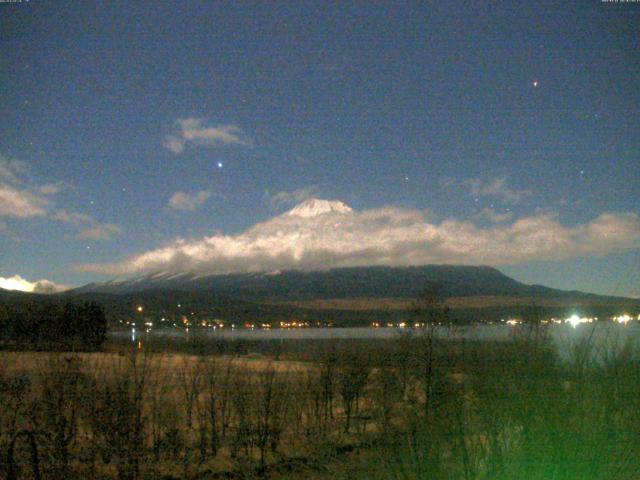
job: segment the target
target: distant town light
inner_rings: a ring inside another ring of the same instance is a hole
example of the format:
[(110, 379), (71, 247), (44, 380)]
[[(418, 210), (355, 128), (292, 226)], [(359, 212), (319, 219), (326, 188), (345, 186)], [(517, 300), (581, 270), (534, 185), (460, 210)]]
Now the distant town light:
[(565, 323), (569, 323), (572, 327), (576, 328), (579, 324), (584, 323), (592, 323), (594, 319), (593, 318), (583, 317), (579, 317), (579, 316), (575, 314), (566, 319), (565, 318)]
[(143, 312), (144, 309), (143, 306), (138, 306), (137, 309), (138, 312)]
[(626, 314), (623, 314), (613, 318), (620, 324), (625, 324), (632, 320), (632, 317)]

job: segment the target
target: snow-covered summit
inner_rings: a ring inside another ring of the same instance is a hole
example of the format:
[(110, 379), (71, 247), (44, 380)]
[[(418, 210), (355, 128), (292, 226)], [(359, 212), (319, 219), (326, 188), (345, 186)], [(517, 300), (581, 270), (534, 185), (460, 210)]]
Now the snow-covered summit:
[(289, 216), (296, 216), (305, 218), (309, 218), (328, 213), (341, 213), (345, 214), (353, 211), (353, 209), (341, 201), (334, 201), (315, 198), (310, 198), (299, 204), (285, 214)]

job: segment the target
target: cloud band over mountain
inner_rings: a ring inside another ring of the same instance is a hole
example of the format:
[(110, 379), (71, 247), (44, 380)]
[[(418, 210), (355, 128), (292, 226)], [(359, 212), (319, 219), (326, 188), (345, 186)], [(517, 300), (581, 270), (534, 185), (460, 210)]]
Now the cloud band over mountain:
[(25, 292), (40, 293), (47, 294), (60, 292), (69, 289), (69, 286), (56, 284), (46, 279), (42, 279), (35, 282), (30, 282), (19, 275), (15, 275), (11, 277), (0, 277), (0, 289), (20, 291)]
[(564, 225), (555, 216), (547, 214), (524, 217), (511, 222), (482, 227), (469, 220), (446, 219), (439, 222), (431, 221), (422, 211), (396, 207), (385, 207), (355, 212), (341, 202), (309, 199), (288, 212), (256, 225), (237, 235), (215, 235), (194, 240), (179, 239), (168, 245), (139, 254), (119, 262), (78, 265), (77, 270), (113, 275), (123, 275), (155, 271), (181, 272), (186, 271), (207, 274), (293, 269), (314, 270), (340, 267), (377, 265), (400, 266), (441, 263), (502, 265), (544, 260), (561, 260), (584, 256), (601, 256), (640, 247), (640, 220), (635, 213), (603, 213), (587, 223), (571, 226)]

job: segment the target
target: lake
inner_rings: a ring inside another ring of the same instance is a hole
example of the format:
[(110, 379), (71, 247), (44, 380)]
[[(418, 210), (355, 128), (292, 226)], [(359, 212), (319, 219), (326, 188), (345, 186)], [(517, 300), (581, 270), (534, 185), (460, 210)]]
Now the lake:
[[(394, 339), (402, 335), (419, 334), (422, 329), (401, 328), (347, 327), (343, 328), (325, 328), (263, 329), (198, 329), (189, 331), (174, 329), (157, 329), (147, 333), (143, 332), (119, 331), (112, 332), (113, 336), (120, 339), (129, 338), (134, 342), (149, 340), (182, 340), (197, 339), (201, 341), (232, 341), (237, 340), (264, 341), (306, 340), (355, 339)], [(589, 339), (601, 354), (618, 350), (631, 342), (636, 348), (640, 346), (640, 322), (634, 321), (624, 324), (606, 321), (573, 326), (568, 323), (549, 325), (550, 335), (553, 342), (562, 354), (569, 354), (576, 342)], [(524, 327), (501, 324), (497, 325), (485, 325), (480, 324), (460, 327), (437, 327), (436, 336), (442, 339), (463, 339), (471, 341), (507, 341), (525, 333)]]

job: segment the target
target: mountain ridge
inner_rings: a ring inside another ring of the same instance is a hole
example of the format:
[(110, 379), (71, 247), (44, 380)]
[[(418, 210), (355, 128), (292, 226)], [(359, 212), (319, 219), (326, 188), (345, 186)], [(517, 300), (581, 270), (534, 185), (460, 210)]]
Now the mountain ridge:
[(528, 285), (511, 278), (493, 267), (478, 266), (428, 265), (409, 267), (353, 267), (319, 271), (279, 271), (218, 275), (206, 275), (182, 272), (153, 272), (136, 278), (89, 284), (79, 288), (52, 295), (6, 291), (0, 291), (0, 303), (25, 302), (66, 302), (79, 303), (95, 301), (104, 306), (111, 324), (117, 326), (125, 322), (147, 318), (154, 322), (162, 318), (179, 319), (183, 317), (208, 319), (215, 318), (238, 324), (260, 321), (269, 323), (302, 319), (310, 322), (341, 326), (366, 326), (373, 322), (398, 322), (406, 320), (407, 312), (413, 301), (426, 289), (435, 288), (451, 308), (453, 317), (462, 322), (494, 322), (514, 316), (520, 318), (531, 316), (564, 318), (574, 312), (604, 318), (625, 313), (640, 314), (640, 300), (555, 289), (539, 285)]
[(317, 271), (287, 270), (283, 271), (208, 275), (183, 272), (153, 272), (136, 278), (89, 284), (66, 292), (67, 294), (96, 293), (128, 294), (152, 290), (207, 291), (223, 296), (253, 301), (269, 299), (305, 300), (316, 299), (365, 297), (380, 298), (388, 297), (415, 298), (426, 288), (437, 288), (444, 297), (457, 297), (491, 295), (514, 295), (535, 297), (582, 296), (599, 296), (591, 293), (555, 289), (541, 285), (528, 285), (507, 276), (494, 267), (486, 266), (427, 265), (406, 267), (373, 266), (367, 267), (349, 267)]

